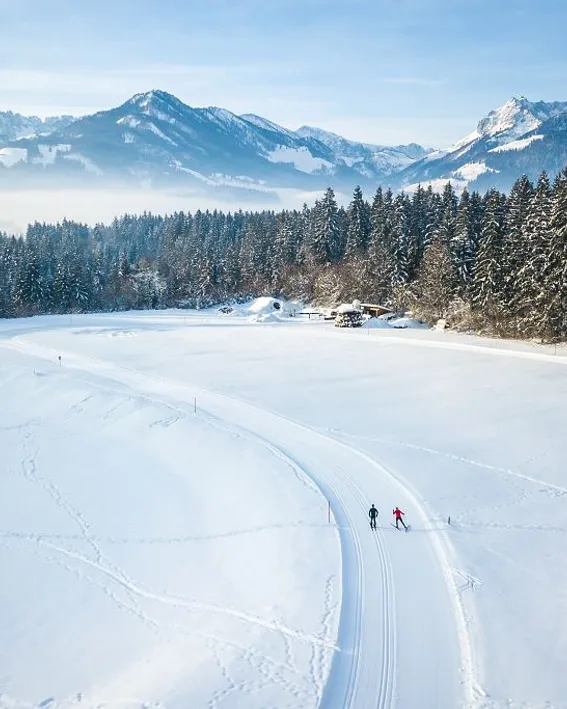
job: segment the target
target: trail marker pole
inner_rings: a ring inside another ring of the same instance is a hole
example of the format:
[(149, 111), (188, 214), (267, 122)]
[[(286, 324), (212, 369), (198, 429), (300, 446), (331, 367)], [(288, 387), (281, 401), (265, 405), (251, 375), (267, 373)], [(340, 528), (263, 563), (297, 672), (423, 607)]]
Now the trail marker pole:
[(328, 500), (328, 521), (329, 525), (331, 521), (331, 509), (330, 500)]
[(197, 415), (197, 397), (194, 397), (194, 414)]
[(451, 524), (451, 518), (449, 515), (447, 522), (450, 527)]

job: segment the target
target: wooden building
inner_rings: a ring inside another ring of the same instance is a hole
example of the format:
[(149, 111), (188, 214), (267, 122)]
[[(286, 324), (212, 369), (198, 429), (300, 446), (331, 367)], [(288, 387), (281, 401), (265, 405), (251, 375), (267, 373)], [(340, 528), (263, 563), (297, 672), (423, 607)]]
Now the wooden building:
[(378, 317), (385, 314), (393, 312), (391, 308), (375, 304), (361, 303), (362, 314), (372, 315), (370, 316), (374, 317)]

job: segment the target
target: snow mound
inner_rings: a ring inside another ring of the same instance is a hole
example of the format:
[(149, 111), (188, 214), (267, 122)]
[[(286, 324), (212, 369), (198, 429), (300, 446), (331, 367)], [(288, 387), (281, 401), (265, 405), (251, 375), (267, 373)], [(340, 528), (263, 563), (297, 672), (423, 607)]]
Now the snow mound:
[(286, 316), (295, 315), (300, 308), (299, 304), (295, 302), (265, 296), (255, 299), (246, 309), (247, 313), (251, 315), (259, 315), (271, 313), (275, 313)]
[(344, 303), (339, 306), (336, 310), (337, 313), (343, 313), (355, 311), (360, 311), (360, 301), (355, 301), (352, 303)]
[(372, 329), (390, 329), (391, 327), (387, 321), (383, 319), (374, 317), (365, 321), (365, 322), (362, 326), (363, 328)]
[(248, 315), (248, 321), (260, 323), (281, 322), (295, 315), (301, 309), (300, 304), (271, 297), (265, 296), (256, 299), (241, 311), (243, 315)]
[(395, 317), (390, 313), (383, 316), (370, 318), (363, 324), (362, 328), (373, 329), (421, 329), (428, 328), (427, 325), (411, 318), (405, 316), (403, 317)]
[(247, 311), (251, 314), (261, 314), (275, 311), (276, 310), (281, 310), (282, 306), (282, 302), (272, 297), (260, 297), (256, 299), (248, 306)]
[(389, 326), (398, 329), (428, 329), (427, 325), (423, 323), (408, 317), (400, 317), (402, 318), (393, 319), (389, 321)]
[(283, 322), (283, 317), (279, 316), (274, 312), (265, 313), (251, 316), (248, 320), (250, 322), (264, 323), (277, 322)]

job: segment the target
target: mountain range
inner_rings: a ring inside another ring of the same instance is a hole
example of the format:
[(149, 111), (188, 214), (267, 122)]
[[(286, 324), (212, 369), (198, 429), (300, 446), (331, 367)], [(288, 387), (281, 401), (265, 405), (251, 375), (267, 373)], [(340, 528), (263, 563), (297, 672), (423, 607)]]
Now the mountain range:
[(567, 164), (567, 102), (530, 102), (525, 97), (513, 98), (481, 120), (473, 132), (445, 150), (432, 150), (417, 144), (390, 146), (359, 143), (315, 127), (303, 126), (295, 132), (254, 114), (237, 115), (219, 107), (193, 108), (165, 91), (156, 90), (136, 95), (118, 107), (79, 118), (66, 116), (43, 119), (0, 112), (0, 187), (49, 187), (55, 185), (141, 185), (155, 187), (186, 186), (207, 192), (222, 191), (241, 196), (267, 194), (276, 188), (321, 189), (330, 185), (350, 193), (357, 184), (371, 190), (380, 184), (411, 191), (419, 184), (441, 188), (449, 179), (458, 190), (467, 187), (483, 190), (493, 186), (506, 190), (521, 173), (535, 177), (544, 169), (553, 175)]
[(521, 174), (526, 174), (535, 180), (544, 169), (553, 176), (567, 166), (567, 102), (531, 102), (523, 96), (511, 99), (481, 120), (474, 131), (447, 149), (432, 152), (400, 172), (397, 176), (396, 185), (411, 190), (418, 184), (431, 184), (437, 189), (450, 180), (457, 189), (467, 186), (482, 191), (494, 186), (506, 192)]

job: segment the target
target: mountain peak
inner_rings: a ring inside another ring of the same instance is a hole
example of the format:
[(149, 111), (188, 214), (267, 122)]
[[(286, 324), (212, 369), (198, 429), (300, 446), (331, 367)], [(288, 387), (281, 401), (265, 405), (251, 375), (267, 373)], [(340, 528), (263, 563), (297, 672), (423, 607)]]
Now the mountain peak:
[(514, 135), (520, 135), (536, 128), (540, 124), (537, 118), (530, 109), (532, 105), (523, 97), (512, 97), (501, 106), (493, 110), (484, 118), (478, 123), (478, 132), (481, 136), (492, 137), (505, 132), (513, 132)]
[(532, 102), (522, 95), (517, 97), (512, 97), (501, 106), (491, 112), (479, 122), (477, 130), (480, 137), (493, 137), (504, 134), (513, 140), (528, 132), (536, 129), (545, 121), (567, 111), (567, 102)]
[(145, 109), (152, 107), (167, 105), (178, 105), (183, 103), (176, 97), (165, 91), (158, 89), (149, 90), (151, 91), (136, 94), (125, 103)]

